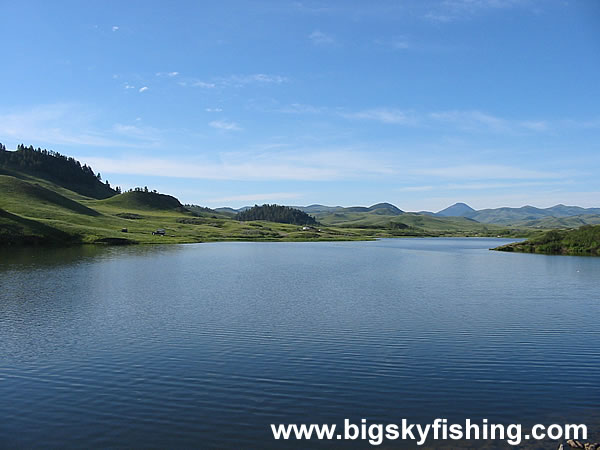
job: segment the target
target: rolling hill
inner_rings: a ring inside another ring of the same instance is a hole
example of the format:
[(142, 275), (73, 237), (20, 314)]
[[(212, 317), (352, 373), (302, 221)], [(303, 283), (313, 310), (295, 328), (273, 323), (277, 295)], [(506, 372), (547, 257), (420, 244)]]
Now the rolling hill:
[[(33, 171), (25, 165), (26, 172), (10, 169), (0, 169), (0, 246), (31, 245), (66, 245), (99, 243), (108, 244), (159, 243), (185, 243), (219, 241), (282, 241), (355, 240), (372, 239), (386, 234), (372, 230), (325, 227), (321, 230), (304, 231), (297, 225), (270, 222), (263, 220), (237, 221), (227, 215), (199, 206), (184, 207), (175, 197), (139, 188), (129, 192), (113, 194), (105, 197), (92, 189), (94, 196), (83, 195), (87, 191), (77, 184), (77, 191), (68, 189), (70, 182), (54, 182), (51, 175), (38, 177), (33, 172), (43, 172), (43, 164)], [(48, 152), (43, 159), (56, 158), (59, 166), (70, 159)], [(99, 182), (98, 177), (86, 178), (92, 187)], [(24, 154), (37, 155), (37, 151), (26, 150)], [(164, 235), (152, 233), (159, 229), (164, 230)], [(76, 162), (73, 167), (85, 167)]]
[[(558, 228), (575, 227), (589, 223), (600, 223), (600, 210), (560, 205), (545, 209), (531, 207), (491, 209), (476, 211), (465, 204), (456, 204), (437, 213), (407, 213), (390, 203), (379, 203), (369, 206), (340, 207), (315, 204), (297, 208), (279, 205), (237, 209), (225, 208), (211, 209), (195, 205), (183, 206), (176, 197), (139, 188), (123, 193), (104, 182), (88, 166), (54, 152), (21, 146), (17, 152), (7, 152), (0, 146), (0, 245), (41, 244), (69, 245), (77, 243), (181, 243), (232, 240), (346, 240), (409, 236), (530, 236), (552, 227)], [(313, 217), (320, 224), (318, 229), (303, 230), (299, 225), (314, 224)], [(152, 235), (158, 229), (165, 230), (164, 236)]]
[(153, 192), (147, 192), (139, 190), (126, 192), (100, 201), (102, 204), (129, 210), (143, 211), (152, 210), (173, 210), (184, 211), (185, 209), (178, 199), (172, 196)]

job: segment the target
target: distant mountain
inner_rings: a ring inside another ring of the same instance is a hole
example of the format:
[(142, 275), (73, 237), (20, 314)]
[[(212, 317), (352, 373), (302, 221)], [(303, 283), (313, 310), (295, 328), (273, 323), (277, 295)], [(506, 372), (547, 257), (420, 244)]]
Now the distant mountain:
[(538, 219), (521, 221), (513, 224), (520, 227), (547, 229), (558, 228), (576, 228), (585, 225), (600, 225), (600, 215), (586, 214), (581, 215), (563, 217), (553, 217), (549, 216)]
[(292, 207), (300, 210), (310, 214), (325, 213), (330, 213), (340, 209), (345, 209), (340, 206), (328, 206), (317, 204), (307, 206), (292, 206)]
[[(519, 208), (504, 207), (476, 210), (465, 203), (458, 202), (436, 213), (428, 211), (420, 211), (415, 214), (433, 217), (460, 217), (485, 224), (511, 225), (535, 228), (567, 228), (589, 224), (595, 224), (599, 221), (596, 216), (600, 216), (600, 208), (584, 208), (576, 206), (568, 206), (560, 204), (549, 208), (539, 208), (527, 205)], [(315, 204), (307, 206), (293, 206), (291, 207), (315, 216), (321, 223), (337, 224), (368, 225), (384, 223), (386, 219), (401, 216), (408, 214), (391, 203), (379, 203), (369, 206), (358, 206), (346, 207)], [(239, 209), (227, 208), (216, 208), (215, 211), (232, 216), (250, 208), (244, 207)]]
[(307, 206), (295, 206), (293, 207), (307, 213), (316, 214), (345, 213), (372, 213), (384, 215), (399, 215), (404, 212), (391, 203), (379, 203), (368, 207), (360, 206), (347, 207), (335, 206), (328, 206), (316, 204)]
[(466, 217), (471, 217), (476, 211), (468, 205), (464, 203), (456, 203), (436, 213), (439, 216), (445, 216)]
[(579, 215), (600, 214), (600, 208), (584, 208), (576, 206), (568, 206), (561, 204), (559, 204), (544, 210), (552, 212), (554, 217), (565, 217)]
[[(506, 225), (544, 226), (544, 224), (549, 225), (553, 223), (557, 226), (560, 226), (561, 221), (553, 221), (549, 220), (535, 224), (533, 222), (548, 218), (563, 218), (575, 216), (600, 215), (600, 208), (584, 208), (576, 206), (566, 206), (561, 204), (548, 208), (539, 208), (528, 205), (518, 208), (504, 207), (479, 210), (475, 210), (464, 203), (457, 203), (438, 212), (434, 215), (447, 217), (452, 216), (469, 218), (482, 223), (492, 223)], [(588, 220), (582, 219), (579, 221), (572, 221), (579, 224), (594, 223), (594, 220)]]
[(600, 208), (583, 208), (571, 206), (557, 205), (553, 207), (543, 209), (534, 207), (529, 205), (519, 208), (510, 208), (506, 207), (502, 208), (478, 210), (471, 218), (483, 223), (514, 224), (519, 222), (536, 220), (551, 217), (560, 218), (575, 215), (596, 215), (600, 214)]

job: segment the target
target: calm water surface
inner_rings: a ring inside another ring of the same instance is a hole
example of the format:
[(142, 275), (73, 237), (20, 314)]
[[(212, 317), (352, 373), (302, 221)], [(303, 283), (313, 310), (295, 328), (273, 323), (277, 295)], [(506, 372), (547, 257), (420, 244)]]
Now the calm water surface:
[(406, 418), (422, 424), (441, 416), (453, 421), (469, 418), (511, 423), (585, 423), (597, 420), (600, 398), (600, 259), (501, 253), (487, 250), (508, 241), (497, 239), (402, 239), (371, 242), (321, 243), (221, 243), (174, 246), (13, 251), (0, 253), (0, 447), (169, 447), (267, 448), (284, 446), (272, 440), (269, 423), (340, 423), (345, 418), (390, 424)]

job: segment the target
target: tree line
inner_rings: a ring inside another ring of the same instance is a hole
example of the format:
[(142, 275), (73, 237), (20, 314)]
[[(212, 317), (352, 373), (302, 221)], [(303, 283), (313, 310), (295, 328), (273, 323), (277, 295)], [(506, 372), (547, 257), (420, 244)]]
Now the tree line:
[(11, 170), (21, 172), (49, 180), (66, 188), (90, 197), (99, 198), (107, 198), (122, 192), (119, 186), (112, 188), (108, 180), (103, 181), (100, 173), (95, 173), (90, 166), (81, 163), (72, 157), (68, 157), (54, 151), (18, 144), (16, 151), (7, 151), (6, 146), (0, 143), (0, 169)]

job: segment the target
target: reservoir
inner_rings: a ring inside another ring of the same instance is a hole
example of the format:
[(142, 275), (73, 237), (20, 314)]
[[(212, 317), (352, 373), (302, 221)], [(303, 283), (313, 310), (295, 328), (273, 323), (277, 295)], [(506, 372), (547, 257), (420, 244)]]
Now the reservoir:
[[(585, 423), (598, 441), (600, 388), (600, 258), (534, 255), (488, 251), (510, 240), (479, 238), (435, 238), (427, 239), (387, 239), (371, 242), (263, 243), (232, 242), (188, 245), (5, 250), (0, 253), (0, 447), (233, 448), (331, 447), (332, 442), (274, 441), (270, 423), (341, 423), (347, 418), (358, 424), (363, 417), (372, 423), (398, 423), (404, 418), (424, 425), (439, 417), (454, 421), (487, 419), (498, 423)], [(366, 449), (368, 442), (345, 443)]]

